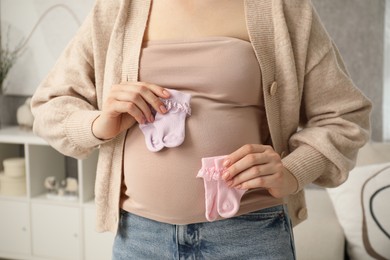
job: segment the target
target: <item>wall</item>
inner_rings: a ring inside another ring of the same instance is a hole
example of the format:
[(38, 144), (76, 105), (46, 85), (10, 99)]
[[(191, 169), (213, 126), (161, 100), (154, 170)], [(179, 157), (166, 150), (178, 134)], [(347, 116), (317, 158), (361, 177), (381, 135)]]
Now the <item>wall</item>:
[(8, 43), (11, 50), (19, 48), (23, 49), (15, 63), (11, 69), (4, 83), (7, 94), (28, 96), (33, 94), (36, 88), (54, 65), (58, 57), (76, 32), (89, 11), (93, 4), (94, 0), (21, 0), (1, 0), (1, 29), (6, 38), (2, 38), (3, 44)]
[[(372, 116), (372, 139), (378, 141), (382, 140), (383, 136), (383, 82), (384, 28), (385, 6), (385, 0), (312, 0), (326, 28), (338, 47), (345, 61), (347, 67), (356, 85), (372, 100), (374, 104)], [(386, 102), (390, 102), (390, 98)]]

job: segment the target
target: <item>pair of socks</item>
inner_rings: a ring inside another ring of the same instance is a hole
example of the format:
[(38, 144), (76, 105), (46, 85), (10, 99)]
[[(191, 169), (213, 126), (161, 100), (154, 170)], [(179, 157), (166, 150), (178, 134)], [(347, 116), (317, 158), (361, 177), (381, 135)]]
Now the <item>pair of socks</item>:
[(170, 94), (170, 98), (161, 100), (164, 104), (168, 112), (165, 114), (161, 114), (153, 110), (155, 119), (153, 123), (140, 124), (139, 127), (144, 135), (147, 148), (153, 152), (157, 152), (166, 147), (170, 148), (179, 146), (183, 143), (185, 136), (185, 123), (186, 117), (191, 115), (191, 111), (190, 104), (191, 96), (192, 95), (171, 89), (167, 89)]
[(226, 156), (218, 156), (216, 157), (212, 157), (202, 158), (202, 167), (199, 171), (197, 177), (199, 178), (203, 178), (205, 191), (205, 205), (206, 209), (205, 216), (208, 221), (213, 221), (217, 219), (218, 215), (224, 218), (229, 218), (234, 216), (239, 209), (241, 199), (246, 190), (239, 189), (228, 187), (225, 180), (221, 179), (224, 169), (223, 163)]

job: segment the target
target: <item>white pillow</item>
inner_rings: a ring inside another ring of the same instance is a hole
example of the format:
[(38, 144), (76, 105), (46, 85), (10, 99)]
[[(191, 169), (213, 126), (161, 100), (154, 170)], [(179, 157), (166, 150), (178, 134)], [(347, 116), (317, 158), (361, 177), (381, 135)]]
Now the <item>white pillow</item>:
[(335, 209), (337, 216), (346, 236), (347, 244), (347, 250), (351, 260), (384, 259), (390, 259), (390, 163), (384, 163), (357, 167), (351, 171), (348, 180), (343, 184), (336, 188), (327, 189)]

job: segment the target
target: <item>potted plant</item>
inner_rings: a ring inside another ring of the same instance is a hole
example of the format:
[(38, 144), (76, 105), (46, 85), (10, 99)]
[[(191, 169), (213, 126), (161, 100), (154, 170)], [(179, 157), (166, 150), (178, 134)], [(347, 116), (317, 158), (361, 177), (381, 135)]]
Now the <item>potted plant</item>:
[(21, 53), (23, 48), (22, 44), (20, 44), (13, 49), (10, 48), (8, 40), (9, 40), (8, 34), (9, 30), (7, 30), (7, 35), (6, 39), (3, 39), (2, 31), (0, 31), (0, 41), (1, 45), (0, 52), (0, 128), (7, 125), (15, 124), (15, 117), (14, 115), (16, 110), (23, 102), (25, 98), (22, 98), (14, 96), (9, 96), (5, 95), (5, 88), (6, 90), (5, 80), (9, 72), (15, 63), (17, 59)]
[(20, 49), (18, 48), (11, 50), (8, 45), (8, 40), (5, 41), (5, 45), (3, 48), (3, 40), (1, 30), (0, 33), (0, 40), (1, 44), (0, 59), (0, 94), (3, 94), (5, 87), (3, 83), (8, 73), (12, 67), (15, 63), (17, 58), (20, 51)]

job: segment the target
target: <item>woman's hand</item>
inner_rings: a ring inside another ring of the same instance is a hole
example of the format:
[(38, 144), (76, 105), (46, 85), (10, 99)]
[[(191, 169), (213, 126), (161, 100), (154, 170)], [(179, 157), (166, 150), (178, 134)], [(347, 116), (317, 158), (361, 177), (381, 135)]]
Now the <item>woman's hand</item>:
[(289, 195), (295, 192), (298, 186), (297, 181), (293, 175), (284, 168), (279, 154), (275, 152), (271, 146), (255, 144), (250, 144), (244, 146), (227, 156), (224, 163), (226, 169), (223, 174), (223, 178), (227, 183), (229, 187), (235, 187), (239, 189), (244, 189), (263, 188), (267, 189), (272, 196), (279, 198)]
[(166, 89), (157, 85), (143, 82), (128, 82), (117, 85), (113, 85), (107, 99), (103, 105), (102, 112), (98, 118), (94, 122), (92, 128), (93, 133), (97, 138), (104, 139), (111, 139), (123, 131), (129, 128), (137, 122), (144, 125), (147, 122), (153, 122), (154, 118), (150, 106), (158, 112), (163, 114), (167, 112), (167, 111), (163, 103), (159, 98), (169, 98), (170, 94)]

